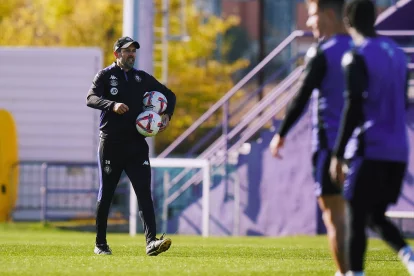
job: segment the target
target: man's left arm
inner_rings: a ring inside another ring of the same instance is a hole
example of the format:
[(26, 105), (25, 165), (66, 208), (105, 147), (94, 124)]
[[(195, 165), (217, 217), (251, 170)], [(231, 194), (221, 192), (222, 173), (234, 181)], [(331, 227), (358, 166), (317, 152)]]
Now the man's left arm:
[(169, 118), (167, 119), (171, 120), (171, 118), (174, 112), (176, 103), (176, 95), (169, 89), (164, 85), (159, 82), (156, 78), (149, 74), (147, 74), (147, 78), (146, 78), (148, 82), (147, 87), (152, 91), (157, 91), (161, 93), (166, 97), (167, 101), (167, 108), (165, 112), (164, 112)]
[(353, 132), (360, 122), (363, 111), (363, 96), (368, 86), (368, 76), (365, 62), (362, 56), (354, 52), (349, 52), (344, 55), (342, 63), (344, 71), (346, 85), (345, 98), (345, 104), (342, 113), (340, 126), (334, 149), (333, 153), (338, 159), (342, 160), (344, 157), (345, 148)]
[(345, 180), (345, 170), (344, 155), (346, 146), (353, 132), (358, 125), (362, 117), (363, 105), (363, 95), (368, 86), (368, 75), (363, 57), (353, 52), (347, 52), (342, 59), (342, 64), (344, 72), (346, 88), (344, 98), (345, 96), (345, 104), (342, 113), (340, 126), (330, 164), (330, 175), (333, 182), (341, 186), (342, 186)]

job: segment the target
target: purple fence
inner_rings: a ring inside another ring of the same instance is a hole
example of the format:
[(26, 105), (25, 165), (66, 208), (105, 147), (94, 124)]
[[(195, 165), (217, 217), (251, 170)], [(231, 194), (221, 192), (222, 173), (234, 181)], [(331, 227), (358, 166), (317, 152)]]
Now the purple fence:
[[(312, 235), (324, 232), (315, 196), (311, 167), (310, 136), (310, 116), (308, 111), (296, 125), (288, 136), (286, 144), (282, 154), (285, 159), (279, 160), (272, 158), (268, 150), (268, 145), (274, 133), (268, 132), (264, 133), (258, 142), (252, 143), (250, 153), (246, 155), (240, 155), (235, 170), (227, 180), (228, 186), (221, 178), (221, 174), (212, 174), (215, 183), (210, 195), (211, 200), (210, 233), (214, 235), (261, 235), (270, 236), (293, 235)], [(168, 229), (169, 233), (177, 231), (181, 234), (199, 234), (201, 230), (201, 199), (192, 204), (178, 216), (170, 219)], [(414, 153), (412, 149), (410, 157), (410, 165), (399, 202), (389, 210), (414, 211)], [(414, 105), (408, 110), (409, 116), (408, 127), (410, 143), (414, 146)], [(414, 222), (408, 220), (402, 224), (404, 231), (414, 232)], [(236, 188), (238, 183), (241, 189)]]

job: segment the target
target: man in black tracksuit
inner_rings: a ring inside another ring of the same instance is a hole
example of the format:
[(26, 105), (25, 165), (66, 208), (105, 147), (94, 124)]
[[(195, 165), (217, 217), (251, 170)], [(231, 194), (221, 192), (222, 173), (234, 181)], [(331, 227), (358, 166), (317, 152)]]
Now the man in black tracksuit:
[(146, 250), (147, 255), (155, 256), (169, 249), (171, 243), (171, 239), (156, 238), (156, 227), (155, 216), (151, 192), (151, 169), (149, 161), (149, 148), (144, 136), (137, 131), (135, 124), (136, 118), (142, 111), (144, 93), (150, 91), (158, 91), (165, 95), (168, 102), (167, 109), (163, 116), (163, 125), (159, 132), (163, 132), (168, 125), (175, 108), (176, 97), (174, 93), (156, 80), (153, 76), (143, 71), (133, 68), (136, 56), (136, 50), (140, 48), (139, 43), (128, 37), (122, 37), (115, 42), (114, 49), (115, 62), (111, 65), (98, 72), (94, 79), (87, 96), (87, 106), (102, 110), (100, 118), (100, 140), (98, 160), (100, 175), (100, 185), (97, 204), (96, 227), (97, 234), (94, 253), (108, 255), (113, 254), (107, 243), (106, 237), (107, 223), (111, 202), (122, 172), (125, 171), (131, 182), (138, 199), (139, 213), (144, 227), (147, 245)]

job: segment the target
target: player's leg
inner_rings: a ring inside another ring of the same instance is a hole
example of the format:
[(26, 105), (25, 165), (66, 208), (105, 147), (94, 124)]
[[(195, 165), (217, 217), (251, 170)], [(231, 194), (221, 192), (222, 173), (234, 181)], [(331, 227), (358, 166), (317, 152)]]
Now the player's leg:
[(347, 215), (348, 215), (347, 220), (347, 232), (345, 244), (345, 252), (346, 252), (349, 264), (349, 270), (356, 273), (363, 272), (364, 268), (364, 258), (367, 246), (366, 225), (367, 212), (363, 202), (351, 201), (346, 203)]
[(331, 156), (329, 151), (325, 150), (317, 151), (313, 157), (314, 175), (316, 186), (316, 191), (318, 198), (318, 203), (322, 213), (323, 219), (327, 232), (330, 250), (336, 265), (340, 273), (343, 274), (347, 271), (346, 261), (344, 247), (345, 233), (344, 224), (345, 226), (344, 217), (345, 217), (344, 210), (344, 200), (341, 194), (342, 190), (339, 184), (332, 183), (329, 173), (329, 167)]
[(380, 236), (395, 252), (398, 252), (407, 245), (402, 235), (398, 229), (385, 215), (385, 211), (387, 210), (388, 204), (381, 203), (373, 206), (373, 207), (369, 215), (368, 226)]
[(159, 239), (156, 238), (156, 224), (155, 215), (151, 191), (151, 169), (148, 156), (148, 153), (138, 153), (127, 164), (125, 170), (131, 182), (137, 197), (139, 210), (139, 214), (143, 224), (147, 244), (146, 251), (147, 255), (155, 256), (169, 249), (172, 240), (168, 238), (163, 239), (164, 235)]
[(318, 198), (318, 204), (321, 209), (324, 223), (327, 230), (327, 235), (331, 252), (337, 267), (339, 269), (340, 273), (344, 274), (347, 270), (344, 246), (345, 238), (345, 221), (344, 223), (345, 212), (344, 208), (345, 204), (343, 199), (341, 195), (325, 195)]
[(406, 242), (402, 234), (392, 221), (391, 221), (384, 215), (390, 203), (396, 203), (400, 194), (406, 169), (406, 163), (390, 162), (380, 162), (378, 170), (382, 172), (379, 173), (376, 186), (378, 189), (377, 193), (380, 201), (372, 206), (368, 222), (371, 229), (378, 233), (383, 240), (397, 253), (409, 271), (411, 275), (414, 275), (414, 254), (410, 246)]
[(126, 166), (125, 171), (129, 178), (132, 184), (134, 190), (137, 197), (139, 212), (140, 217), (142, 221), (146, 239), (147, 243), (152, 240), (156, 238), (156, 226), (155, 215), (152, 198), (151, 191), (151, 169), (148, 157), (144, 156), (144, 157), (139, 158), (134, 162), (129, 162)]
[(101, 248), (102, 253), (94, 252), (98, 254), (106, 254), (110, 253), (110, 250), (107, 246), (106, 234), (107, 228), (107, 222), (110, 208), (116, 187), (118, 183), (123, 169), (121, 156), (119, 156), (119, 150), (118, 148), (120, 145), (101, 140), (99, 147), (98, 158), (99, 172), (100, 184), (97, 202), (96, 221), (96, 245)]
[(345, 250), (349, 268), (349, 275), (363, 275), (364, 265), (364, 258), (367, 246), (366, 226), (367, 222), (368, 209), (370, 202), (368, 195), (366, 183), (370, 183), (372, 175), (371, 165), (361, 158), (356, 158), (349, 163), (349, 170), (344, 185), (344, 195), (346, 202), (346, 226), (347, 232), (345, 242)]

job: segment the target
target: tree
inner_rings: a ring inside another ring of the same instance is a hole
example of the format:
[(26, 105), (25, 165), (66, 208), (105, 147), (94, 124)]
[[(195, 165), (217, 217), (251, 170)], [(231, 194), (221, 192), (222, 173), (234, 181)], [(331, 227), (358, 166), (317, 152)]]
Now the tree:
[(12, 1), (2, 1), (0, 8), (0, 28), (2, 31), (0, 38), (0, 45), (16, 46), (85, 46), (100, 47), (105, 54), (104, 59), (106, 64), (113, 61), (112, 47), (114, 42), (122, 33), (122, 0), (113, 1), (109, 0), (92, 1), (82, 0), (32, 0), (30, 1), (18, 0)]
[[(100, 47), (104, 54), (105, 64), (110, 64), (113, 60), (112, 46), (115, 40), (122, 35), (122, 0), (102, 0), (98, 1), (80, 0), (16, 0), (12, 1), (0, 1), (0, 28), (2, 32), (0, 39), (0, 45), (15, 46), (88, 46)], [(247, 66), (247, 61), (239, 60), (229, 63), (217, 60), (214, 56), (218, 50), (217, 45), (217, 36), (225, 34), (228, 29), (239, 24), (237, 17), (230, 17), (224, 20), (213, 16), (206, 17), (190, 4), (186, 10), (186, 24), (190, 38), (188, 42), (169, 41), (169, 76), (167, 85), (176, 93), (178, 99), (175, 114), (170, 128), (163, 134), (156, 137), (156, 152), (159, 152), (190, 126), (195, 120), (230, 89), (233, 85), (232, 75), (239, 70)], [(173, 12), (170, 18), (172, 32), (177, 26), (177, 17)], [(171, 4), (172, 9), (178, 8), (179, 1), (173, 0)], [(229, 49), (228, 45), (224, 45), (223, 49)], [(162, 20), (157, 16), (155, 20)], [(218, 123), (213, 120), (212, 125)], [(156, 0), (156, 5), (161, 2)]]

